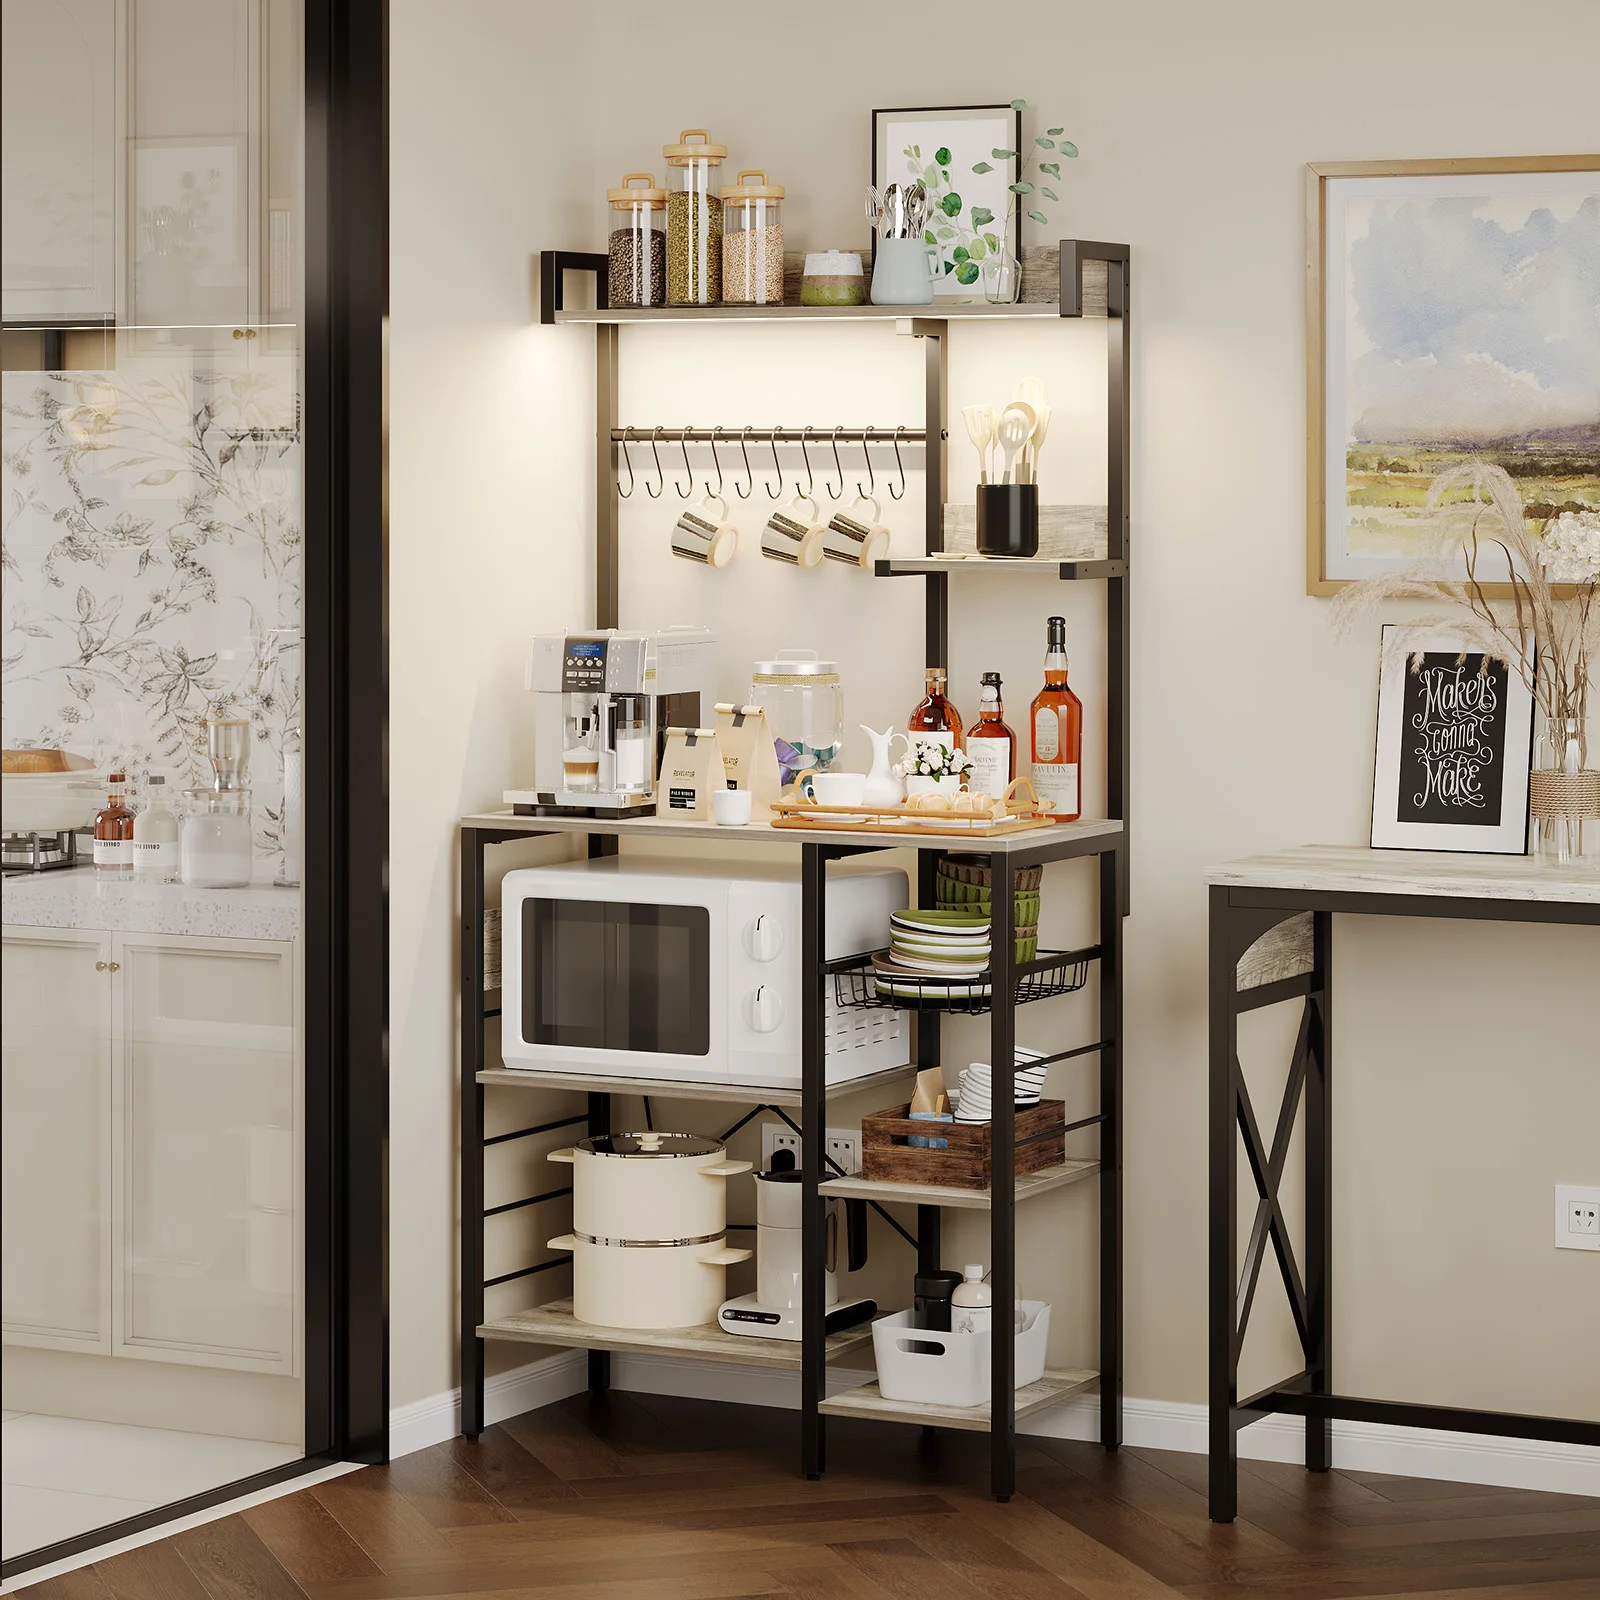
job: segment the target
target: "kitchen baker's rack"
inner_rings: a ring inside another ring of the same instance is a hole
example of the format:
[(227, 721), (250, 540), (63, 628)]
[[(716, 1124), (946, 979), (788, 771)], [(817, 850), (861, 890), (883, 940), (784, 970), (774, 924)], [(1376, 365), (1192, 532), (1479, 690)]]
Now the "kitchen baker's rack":
[[(801, 1471), (816, 1478), (825, 1470), (826, 1419), (830, 1414), (989, 1432), (992, 1493), (1003, 1502), (1014, 1492), (1016, 1422), (1075, 1393), (1099, 1389), (1101, 1443), (1115, 1450), (1122, 1437), (1122, 1119), (1123, 925), (1128, 907), (1129, 699), (1129, 252), (1125, 245), (1068, 240), (1059, 245), (1060, 299), (1048, 305), (813, 308), (786, 306), (610, 310), (604, 305), (606, 256), (553, 251), (540, 255), (541, 323), (593, 325), (596, 351), (595, 612), (597, 627), (618, 627), (619, 452), (631, 441), (617, 414), (620, 330), (631, 323), (886, 321), (924, 348), (924, 426), (854, 430), (922, 446), (927, 487), (924, 556), (878, 561), (876, 576), (923, 578), (926, 665), (948, 665), (950, 583), (1024, 569), (1042, 579), (1104, 581), (1108, 652), (1107, 810), (1110, 816), (1010, 836), (964, 839), (914, 829), (864, 836), (795, 829), (727, 828), (660, 817), (621, 820), (484, 813), (461, 822), (462, 1428), (470, 1436), (484, 1428), (484, 1345), (487, 1339), (586, 1348), (592, 1391), (608, 1386), (610, 1352), (640, 1350), (801, 1372)], [(727, 1085), (508, 1071), (486, 1063), (484, 967), (485, 850), (549, 834), (585, 835), (590, 856), (615, 854), (621, 837), (799, 846), (802, 872), (802, 964), (806, 977), (800, 1086), (796, 1091), (736, 1090)], [(484, 1279), (485, 1223), (498, 1215), (558, 1202), (568, 1191), (555, 1189), (485, 1208), (485, 1156), (490, 1147), (581, 1123), (593, 1134), (610, 1130), (612, 1093), (799, 1107), (802, 1138), (804, 1311), (799, 1346), (726, 1334), (719, 1328), (630, 1331), (580, 1325), (564, 1299), (486, 1320), (485, 1288), (570, 1266), (563, 1256)], [(1015, 1391), (1012, 1341), (1000, 1336), (992, 1348), (990, 1405), (970, 1410), (888, 1401), (872, 1381), (826, 1398), (826, 1363), (870, 1343), (870, 1327), (827, 1337), (823, 1326), (824, 1204), (832, 1196), (914, 1207), (918, 1270), (940, 1268), (943, 1207), (989, 1210), (991, 1285), (997, 1306), (1016, 1299), (1015, 1216), (1017, 1203), (1091, 1177), (1099, 1190), (1099, 1370), (1051, 1369), (1039, 1383)], [(957, 323), (1087, 316), (1103, 318), (1107, 336), (1107, 497), (1102, 548), (1071, 560), (957, 561), (945, 556), (948, 339)], [(830, 862), (895, 847), (917, 851), (917, 903), (933, 905), (938, 855), (985, 856), (998, 872), (1091, 856), (1098, 861), (1098, 941), (1088, 948), (1016, 962), (1013, 896), (991, 896), (991, 991), (1010, 1003), (916, 1007), (916, 1061), (903, 1069), (830, 1087), (824, 1072), (824, 1014), (829, 985), (850, 1004), (877, 1004), (861, 974), (870, 957), (825, 963), (825, 882)], [(906, 1082), (912, 1069), (939, 1064), (942, 1013), (950, 1009), (986, 1011), (996, 1081), (992, 1191), (827, 1176), (823, 1147), (828, 1098)], [(1068, 1126), (1099, 1129), (1099, 1156), (1018, 1178), (1014, 1172), (1015, 1118), (1007, 1083), (1016, 1046), (1016, 1007), (1086, 990), (1091, 965), (1097, 970), (1098, 1036), (1052, 1053), (1050, 1061), (1098, 1060), (1098, 1110)], [(507, 1085), (583, 1092), (584, 1109), (569, 1116), (485, 1137), (485, 1090)], [(566, 273), (593, 275), (595, 307), (565, 308)], [(690, 441), (734, 446), (741, 429), (686, 429)], [(810, 443), (827, 445), (831, 430), (812, 428)], [(631, 443), (643, 443), (653, 430), (633, 429)]]

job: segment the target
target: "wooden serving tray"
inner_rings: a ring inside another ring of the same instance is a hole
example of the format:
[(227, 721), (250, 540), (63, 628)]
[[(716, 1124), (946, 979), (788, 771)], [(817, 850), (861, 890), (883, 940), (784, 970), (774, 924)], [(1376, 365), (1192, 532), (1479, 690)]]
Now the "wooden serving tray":
[[(771, 827), (864, 833), (915, 830), (936, 836), (965, 837), (1011, 834), (1053, 825), (1054, 818), (1040, 811), (1040, 800), (1026, 777), (1014, 780), (999, 804), (1007, 808), (996, 817), (903, 805), (882, 808), (864, 805), (826, 806), (809, 799), (773, 801)], [(1020, 800), (1022, 790), (1030, 799)], [(801, 773), (797, 785), (808, 774)]]

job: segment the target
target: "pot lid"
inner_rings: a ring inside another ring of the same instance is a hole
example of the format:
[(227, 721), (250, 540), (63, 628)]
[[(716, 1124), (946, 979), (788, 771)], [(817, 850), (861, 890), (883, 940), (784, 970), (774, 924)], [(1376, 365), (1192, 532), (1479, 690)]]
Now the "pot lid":
[(630, 1133), (615, 1133), (587, 1138), (578, 1141), (576, 1148), (583, 1153), (604, 1156), (633, 1157), (691, 1157), (721, 1154), (725, 1147), (716, 1141), (692, 1134), (662, 1131), (645, 1131)]

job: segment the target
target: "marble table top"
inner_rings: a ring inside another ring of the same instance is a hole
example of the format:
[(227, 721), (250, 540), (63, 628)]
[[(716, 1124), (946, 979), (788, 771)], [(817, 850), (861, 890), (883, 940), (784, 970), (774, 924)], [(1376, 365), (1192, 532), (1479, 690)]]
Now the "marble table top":
[(299, 888), (282, 888), (260, 881), (247, 888), (211, 889), (114, 879), (87, 866), (35, 874), (6, 873), (0, 893), (4, 925), (259, 940), (288, 941), (298, 937), (301, 924), (301, 896)]
[(1534, 856), (1503, 856), (1375, 849), (1359, 846), (1308, 845), (1228, 862), (1208, 869), (1205, 881), (1214, 885), (1278, 889), (1594, 905), (1600, 908), (1600, 870), (1586, 867), (1559, 867)]

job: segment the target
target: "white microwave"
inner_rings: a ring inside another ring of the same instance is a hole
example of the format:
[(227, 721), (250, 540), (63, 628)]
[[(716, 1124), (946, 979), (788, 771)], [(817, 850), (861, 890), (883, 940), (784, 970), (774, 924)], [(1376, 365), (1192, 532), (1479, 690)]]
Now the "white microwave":
[[(615, 856), (509, 872), (502, 883), (502, 1057), (508, 1069), (709, 1082), (757, 1088), (798, 1088), (801, 1062), (801, 887), (798, 869), (716, 865)], [(826, 888), (825, 955), (830, 960), (883, 948), (889, 941), (889, 914), (908, 905), (908, 879), (902, 870), (878, 870), (831, 877)], [(826, 1076), (834, 1084), (910, 1062), (910, 1030), (899, 1010), (837, 1006), (830, 981), (825, 988)]]

